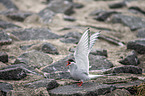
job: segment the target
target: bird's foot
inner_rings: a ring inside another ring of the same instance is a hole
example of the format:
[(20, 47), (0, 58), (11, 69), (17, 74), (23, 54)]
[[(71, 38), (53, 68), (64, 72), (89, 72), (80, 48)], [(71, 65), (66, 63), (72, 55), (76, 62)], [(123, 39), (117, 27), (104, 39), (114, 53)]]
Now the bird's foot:
[(83, 83), (82, 81), (79, 83), (76, 84), (80, 87)]

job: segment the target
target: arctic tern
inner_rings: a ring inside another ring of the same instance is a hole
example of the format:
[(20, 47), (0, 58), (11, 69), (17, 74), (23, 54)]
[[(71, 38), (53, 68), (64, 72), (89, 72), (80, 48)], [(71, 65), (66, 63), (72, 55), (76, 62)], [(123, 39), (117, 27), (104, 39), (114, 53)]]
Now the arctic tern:
[(81, 86), (82, 85), (84, 81), (95, 78), (102, 76), (105, 76), (103, 75), (93, 75), (89, 74), (89, 61), (88, 56), (92, 48), (95, 43), (95, 40), (96, 42), (98, 36), (100, 33), (100, 31), (95, 33), (94, 34), (90, 36), (90, 32), (89, 27), (83, 34), (81, 38), (80, 39), (79, 43), (77, 44), (76, 49), (74, 53), (74, 56), (75, 60), (70, 59), (66, 62), (68, 63), (67, 66), (69, 66), (70, 74), (71, 75), (73, 79), (82, 81), (79, 84), (78, 82), (78, 86)]

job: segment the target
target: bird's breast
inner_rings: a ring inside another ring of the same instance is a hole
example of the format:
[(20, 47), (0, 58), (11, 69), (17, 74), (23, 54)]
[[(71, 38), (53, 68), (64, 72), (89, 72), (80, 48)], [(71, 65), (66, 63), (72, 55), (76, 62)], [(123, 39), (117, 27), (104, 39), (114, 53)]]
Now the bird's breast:
[(80, 70), (75, 70), (75, 71), (70, 73), (73, 79), (77, 80), (81, 80), (85, 81), (89, 79), (88, 73), (87, 75), (85, 72), (84, 72)]

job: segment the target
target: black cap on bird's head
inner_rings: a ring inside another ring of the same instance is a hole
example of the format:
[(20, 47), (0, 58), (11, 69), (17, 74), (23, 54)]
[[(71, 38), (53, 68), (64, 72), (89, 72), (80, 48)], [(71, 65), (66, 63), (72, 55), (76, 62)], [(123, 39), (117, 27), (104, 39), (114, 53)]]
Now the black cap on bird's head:
[(66, 67), (67, 66), (71, 64), (71, 62), (76, 62), (72, 59), (68, 59)]
[(72, 59), (68, 59), (68, 61), (72, 62), (76, 62)]

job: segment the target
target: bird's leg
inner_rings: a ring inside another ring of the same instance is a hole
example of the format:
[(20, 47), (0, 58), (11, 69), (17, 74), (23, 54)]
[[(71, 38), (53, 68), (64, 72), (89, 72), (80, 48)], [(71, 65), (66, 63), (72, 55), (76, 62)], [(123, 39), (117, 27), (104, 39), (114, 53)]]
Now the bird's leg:
[(81, 82), (76, 84), (80, 87), (83, 83), (83, 81), (82, 80)]

